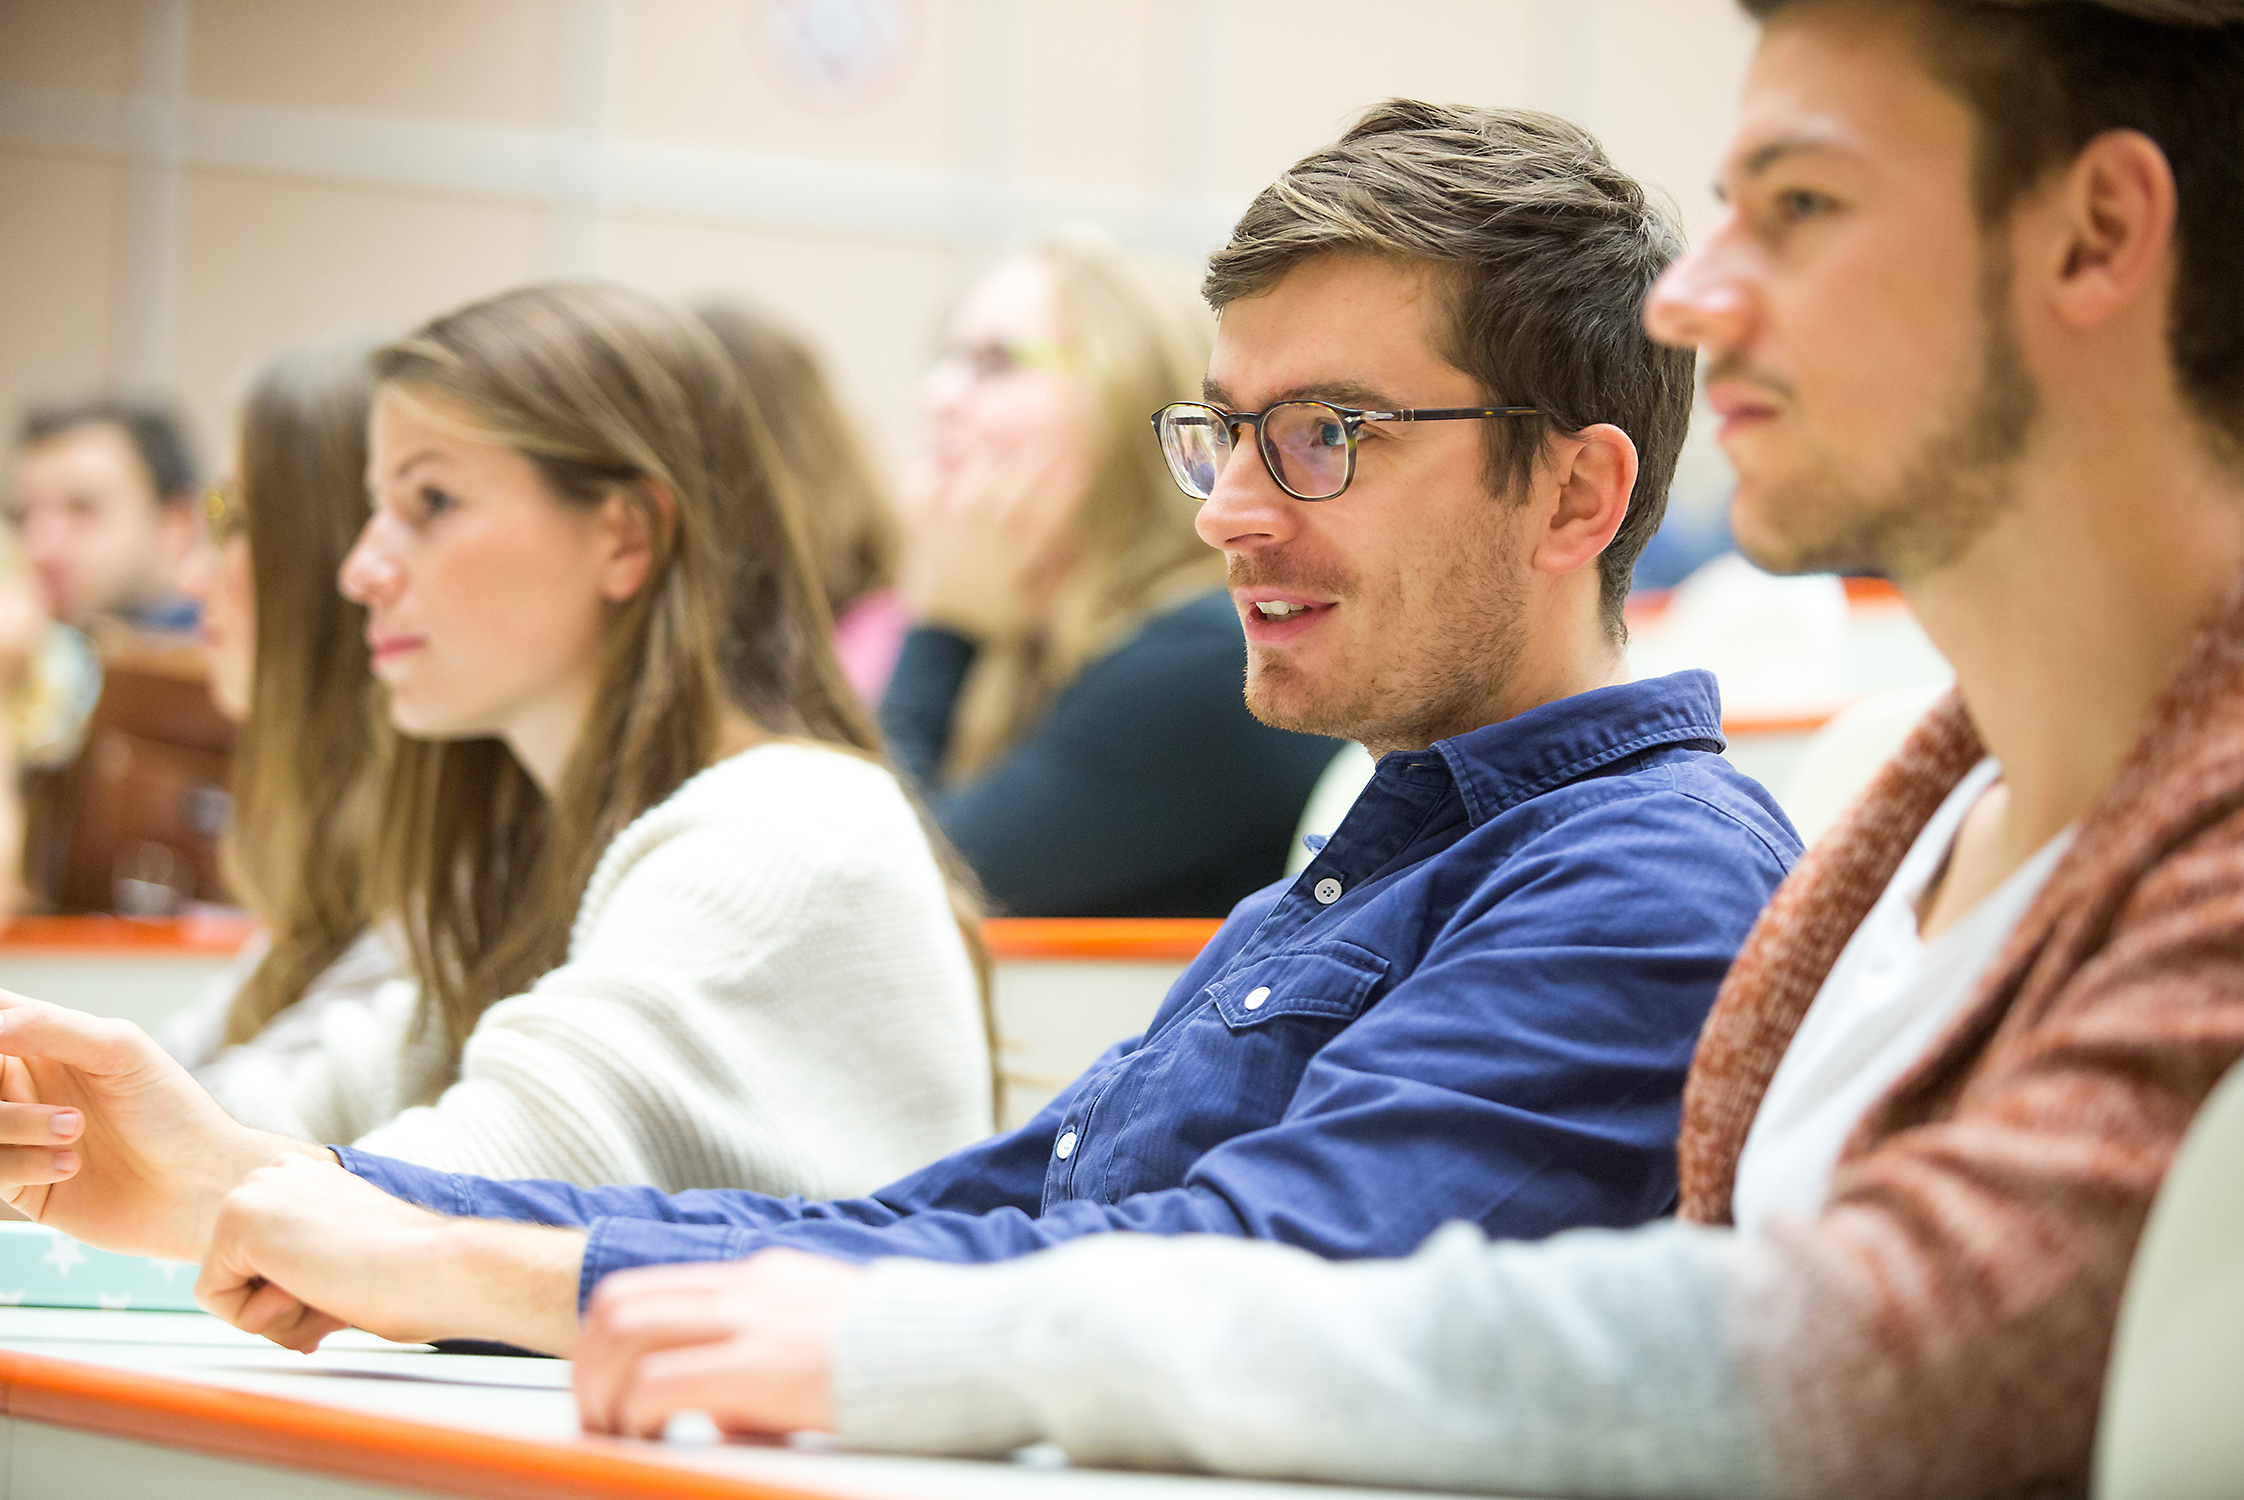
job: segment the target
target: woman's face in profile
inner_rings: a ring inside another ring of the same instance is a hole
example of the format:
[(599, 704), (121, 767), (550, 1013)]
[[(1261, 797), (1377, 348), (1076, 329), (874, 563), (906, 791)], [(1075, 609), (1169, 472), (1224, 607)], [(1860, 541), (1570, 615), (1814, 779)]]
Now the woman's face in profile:
[(223, 537), (206, 537), (190, 555), (182, 574), (182, 588), (199, 606), (199, 637), (205, 656), (211, 700), (224, 716), (239, 724), (250, 712), (256, 647), (256, 611), (250, 547), (247, 533), (237, 530)]
[(373, 513), (341, 569), (342, 592), (367, 608), (373, 672), (387, 686), (390, 720), (401, 732), (425, 739), (573, 735), (595, 692), (601, 637), (613, 603), (635, 591), (645, 572), (618, 571), (614, 513), (621, 505), (572, 505), (554, 496), (533, 461), (507, 447), (481, 439), (434, 399), (386, 386), (377, 396), (370, 424), (369, 490)]
[(930, 457), (939, 472), (970, 462), (1012, 463), (1081, 455), (1089, 445), (1092, 421), (1091, 400), (1061, 343), (1056, 295), (1049, 271), (1037, 259), (1022, 257), (1000, 264), (973, 286), (952, 321), (946, 350), (925, 379), (924, 396), (930, 423)]

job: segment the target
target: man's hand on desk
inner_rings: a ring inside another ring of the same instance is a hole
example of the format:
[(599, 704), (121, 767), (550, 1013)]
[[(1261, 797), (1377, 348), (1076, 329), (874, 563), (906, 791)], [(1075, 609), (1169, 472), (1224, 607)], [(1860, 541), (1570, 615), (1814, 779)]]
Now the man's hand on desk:
[(862, 1268), (794, 1251), (770, 1249), (744, 1261), (644, 1268), (614, 1273), (601, 1281), (588, 1305), (575, 1356), (574, 1384), (582, 1423), (588, 1431), (654, 1437), (678, 1412), (700, 1410), (727, 1433), (776, 1433), (833, 1428), (832, 1373), (835, 1341), (848, 1304), (863, 1274)]
[(0, 1195), (25, 1215), (105, 1249), (189, 1261), (200, 1260), (224, 1195), (254, 1168), (286, 1153), (327, 1153), (316, 1147), (248, 1129), (233, 1121), (181, 1066), (136, 1027), (0, 991)]
[(340, 1167), (322, 1152), (323, 1161), (291, 1156), (257, 1169), (225, 1199), (196, 1290), (197, 1300), (227, 1322), (307, 1353), (329, 1334), (351, 1325), (403, 1343), (458, 1337), (490, 1340), (567, 1355), (577, 1334), (576, 1306), (585, 1235), (575, 1229), (444, 1217), (393, 1197)]

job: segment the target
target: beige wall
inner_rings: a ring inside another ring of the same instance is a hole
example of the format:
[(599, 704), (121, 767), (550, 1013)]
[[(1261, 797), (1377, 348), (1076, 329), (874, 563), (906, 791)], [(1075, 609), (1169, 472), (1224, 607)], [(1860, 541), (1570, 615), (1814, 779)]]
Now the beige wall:
[[(295, 339), (390, 330), (467, 297), (540, 275), (603, 273), (671, 294), (733, 290), (779, 309), (826, 344), (845, 386), (898, 450), (912, 441), (914, 383), (945, 301), (995, 249), (1041, 227), (1086, 220), (1183, 265), (1206, 253), (1254, 189), (1369, 102), (1389, 94), (1552, 107), (1598, 128), (1621, 163), (1666, 189), (1696, 223), (1751, 39), (1731, 0), (1432, 0), (1376, 11), (1335, 0), (35, 0), (0, 0), (0, 418), (12, 422), (24, 400), (110, 382), (177, 391), (208, 447), (221, 445), (234, 396), (258, 359)], [(789, 27), (859, 14), (901, 24), (887, 68), (850, 92), (822, 92), (778, 45)]]

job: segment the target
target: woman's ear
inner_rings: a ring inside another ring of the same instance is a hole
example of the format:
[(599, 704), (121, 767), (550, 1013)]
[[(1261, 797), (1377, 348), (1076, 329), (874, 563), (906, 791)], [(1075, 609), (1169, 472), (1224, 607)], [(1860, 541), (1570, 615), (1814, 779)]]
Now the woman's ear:
[(602, 597), (610, 603), (621, 603), (635, 596), (645, 585), (653, 565), (656, 545), (655, 525), (670, 528), (676, 515), (676, 500), (667, 487), (651, 479), (642, 479), (631, 485), (610, 492), (600, 509), (600, 528), (603, 544), (600, 585)]
[(1561, 438), (1547, 480), (1556, 493), (1546, 495), (1547, 521), (1532, 554), (1533, 567), (1560, 576), (1592, 563), (1605, 550), (1625, 519), (1640, 464), (1634, 443), (1619, 426), (1601, 422)]

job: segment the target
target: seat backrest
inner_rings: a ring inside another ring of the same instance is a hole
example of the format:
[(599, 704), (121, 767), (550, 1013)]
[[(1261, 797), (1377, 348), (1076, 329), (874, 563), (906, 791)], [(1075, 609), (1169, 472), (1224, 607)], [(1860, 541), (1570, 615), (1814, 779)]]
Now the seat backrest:
[(2131, 1271), (2118, 1321), (2096, 1445), (2095, 1494), (2102, 1500), (2227, 1500), (2244, 1494), (2244, 1066), (2239, 1067), (2210, 1095), (2185, 1139), (2152, 1209)]
[(221, 871), (220, 838), (231, 807), (227, 791), (234, 730), (210, 701), (199, 653), (175, 648), (116, 654), (104, 662), (102, 687), (76, 761), (60, 774), (34, 815), (27, 864), (33, 883), (59, 911), (170, 915), (191, 902), (224, 902), (229, 899)]

